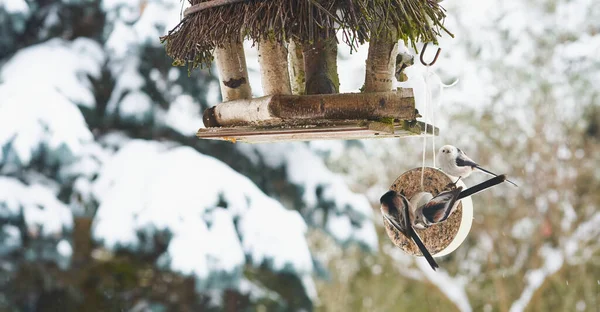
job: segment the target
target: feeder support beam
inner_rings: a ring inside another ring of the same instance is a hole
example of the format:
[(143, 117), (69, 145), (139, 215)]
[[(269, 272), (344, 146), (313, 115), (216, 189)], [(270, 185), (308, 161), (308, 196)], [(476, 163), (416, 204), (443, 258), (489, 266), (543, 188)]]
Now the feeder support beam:
[(398, 53), (398, 43), (396, 39), (395, 31), (382, 31), (370, 38), (368, 56), (366, 62), (366, 70), (365, 77), (364, 92), (371, 92), (388, 91), (392, 89), (393, 79), (395, 75), (396, 63), (396, 56)]
[(353, 93), (314, 95), (275, 95), (258, 98), (231, 101), (221, 103), (206, 110), (203, 117), (205, 127), (253, 125), (268, 125), (313, 124), (318, 121), (337, 120), (380, 120), (384, 118), (392, 118), (404, 120), (415, 120), (416, 114), (414, 107), (414, 97), (411, 89), (402, 89), (395, 91), (364, 93)]
[(305, 94), (305, 80), (304, 59), (302, 51), (302, 47), (295, 39), (291, 39), (288, 46), (288, 59), (291, 88), (292, 94), (299, 95)]
[(258, 57), (260, 68), (262, 86), (265, 95), (283, 94), (287, 95), (291, 94), (290, 81), (287, 59), (287, 50), (283, 44), (268, 40), (259, 40), (258, 53)]
[(330, 94), (339, 92), (339, 78), (337, 72), (337, 44), (334, 36), (329, 38), (325, 38), (312, 44), (308, 44), (303, 47), (304, 65), (306, 80), (306, 94)]
[(252, 97), (251, 87), (250, 87), (243, 45), (242, 41), (231, 40), (231, 41), (224, 43), (224, 45), (215, 49), (215, 59), (219, 73), (220, 85), (223, 101), (228, 101), (240, 99), (248, 99)]

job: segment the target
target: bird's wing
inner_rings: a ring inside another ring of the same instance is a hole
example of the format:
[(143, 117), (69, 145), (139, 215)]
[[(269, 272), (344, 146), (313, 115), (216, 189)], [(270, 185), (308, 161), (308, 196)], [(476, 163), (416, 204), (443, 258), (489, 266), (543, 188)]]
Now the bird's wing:
[(405, 228), (407, 229), (411, 228), (411, 224), (412, 220), (410, 220), (410, 210), (409, 212), (410, 206), (409, 201), (407, 200), (405, 196), (401, 195), (400, 199), (402, 203), (402, 206), (398, 206), (403, 208), (405, 209), (402, 209), (403, 218)]
[(403, 200), (403, 198), (405, 198), (402, 194), (398, 193), (394, 196), (392, 200), (395, 207), (397, 207), (398, 213), (399, 214), (401, 214), (404, 208), (405, 204)]
[(503, 175), (499, 175), (471, 187), (461, 192), (457, 199), (460, 199), (473, 195), (486, 189), (492, 187), (505, 181), (507, 176)]
[(449, 191), (443, 192), (434, 197), (429, 201), (425, 204), (422, 210), (423, 216), (431, 223), (438, 223), (446, 220), (448, 217), (462, 190), (462, 186)]
[(386, 214), (383, 214), (384, 220), (385, 220), (399, 232), (401, 233), (405, 233), (406, 231), (401, 228), (401, 227), (395, 219), (394, 221), (394, 218)]
[(471, 159), (465, 154), (460, 150), (458, 150), (459, 152), (458, 156), (456, 158), (456, 165), (459, 167), (467, 167), (465, 166), (472, 167), (478, 167), (479, 165)]

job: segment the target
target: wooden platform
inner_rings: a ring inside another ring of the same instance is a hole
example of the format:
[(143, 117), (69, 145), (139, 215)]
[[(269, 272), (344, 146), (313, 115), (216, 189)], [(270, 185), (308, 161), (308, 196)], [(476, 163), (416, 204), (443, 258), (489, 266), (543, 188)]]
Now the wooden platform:
[(276, 126), (251, 127), (247, 126), (227, 127), (219, 127), (201, 128), (197, 133), (197, 137), (201, 139), (226, 140), (231, 142), (260, 143), (292, 141), (324, 140), (329, 139), (342, 140), (388, 138), (394, 138), (411, 137), (427, 135), (431, 136), (432, 133), (439, 134), (438, 128), (433, 131), (432, 125), (427, 125), (427, 133), (425, 133), (425, 123), (418, 121), (402, 121), (390, 123), (362, 120), (348, 120), (346, 121), (325, 121), (312, 125)]

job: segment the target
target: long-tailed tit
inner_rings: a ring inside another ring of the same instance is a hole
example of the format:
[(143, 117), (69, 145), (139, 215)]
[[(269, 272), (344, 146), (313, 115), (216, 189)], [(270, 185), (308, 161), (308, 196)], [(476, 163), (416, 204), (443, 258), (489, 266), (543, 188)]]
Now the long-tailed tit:
[[(380, 198), (381, 208), (380, 207), (384, 221), (384, 226), (393, 233), (401, 233), (409, 239), (413, 241), (417, 246), (432, 268), (434, 270), (439, 267), (437, 263), (420, 238), (413, 228), (411, 220), (412, 220), (413, 210), (409, 202), (404, 195), (398, 193), (392, 190), (390, 190)], [(390, 236), (390, 239), (395, 240), (398, 238)]]
[(413, 225), (416, 228), (423, 229), (428, 227), (433, 224), (445, 221), (454, 210), (457, 205), (458, 198), (462, 190), (462, 187), (458, 187), (451, 190), (442, 192), (437, 195), (422, 205), (418, 206), (414, 214)]
[(430, 193), (422, 192), (417, 194), (410, 200), (417, 209), (414, 214), (413, 225), (415, 228), (422, 229), (427, 228), (433, 224), (439, 223), (445, 221), (454, 211), (457, 207), (460, 200), (466, 197), (471, 196), (484, 190), (506, 181), (506, 175), (499, 175), (462, 191), (462, 187), (454, 187), (450, 190), (441, 192), (434, 197)]
[[(463, 151), (456, 147), (451, 145), (446, 145), (441, 147), (436, 157), (441, 169), (447, 174), (455, 177), (466, 178), (476, 169), (493, 176), (498, 176), (498, 175), (483, 168), (478, 164), (467, 156)], [(518, 187), (515, 183), (507, 179), (506, 181)]]

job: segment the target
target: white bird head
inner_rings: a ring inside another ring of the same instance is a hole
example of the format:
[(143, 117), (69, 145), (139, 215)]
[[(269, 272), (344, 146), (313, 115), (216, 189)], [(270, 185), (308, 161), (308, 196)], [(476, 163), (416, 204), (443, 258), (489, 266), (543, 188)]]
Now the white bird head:
[(454, 146), (450, 145), (444, 145), (446, 146), (442, 146), (439, 151), (439, 154), (443, 154), (447, 155), (445, 157), (451, 156), (455, 157), (459, 154), (458, 150), (459, 149)]
[(440, 148), (438, 154), (436, 155), (436, 159), (438, 163), (442, 166), (442, 169), (446, 168), (448, 168), (444, 166), (450, 166), (454, 165), (455, 161), (455, 160), (459, 155), (459, 150), (457, 147), (450, 145), (445, 145)]

